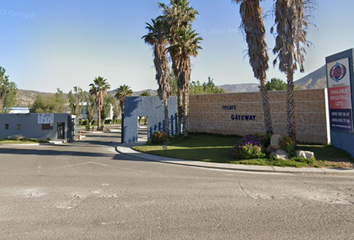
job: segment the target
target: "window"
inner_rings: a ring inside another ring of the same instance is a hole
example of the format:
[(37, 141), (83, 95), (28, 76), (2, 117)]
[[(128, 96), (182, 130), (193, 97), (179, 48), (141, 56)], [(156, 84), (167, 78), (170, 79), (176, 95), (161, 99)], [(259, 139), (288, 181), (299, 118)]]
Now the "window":
[(5, 123), (5, 130), (9, 130), (9, 124), (7, 123)]
[(17, 130), (21, 130), (21, 124), (17, 124)]
[(51, 124), (41, 124), (42, 131), (43, 130), (52, 130), (52, 128)]

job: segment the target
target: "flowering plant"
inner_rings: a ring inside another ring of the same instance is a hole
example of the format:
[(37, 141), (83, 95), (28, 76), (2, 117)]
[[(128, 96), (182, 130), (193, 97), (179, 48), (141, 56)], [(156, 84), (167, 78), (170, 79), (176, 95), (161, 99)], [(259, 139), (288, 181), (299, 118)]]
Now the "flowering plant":
[(242, 137), (240, 141), (231, 149), (231, 153), (232, 157), (239, 160), (242, 159), (263, 158), (264, 156), (265, 158), (264, 147), (259, 136), (255, 135), (247, 135), (243, 137)]
[(287, 152), (289, 153), (293, 153), (295, 149), (296, 143), (296, 141), (289, 136), (281, 135), (281, 138), (279, 140), (279, 144), (281, 148), (282, 149)]
[(157, 144), (161, 144), (165, 142), (168, 138), (168, 134), (164, 132), (158, 131), (157, 131), (153, 133), (151, 138), (151, 142)]

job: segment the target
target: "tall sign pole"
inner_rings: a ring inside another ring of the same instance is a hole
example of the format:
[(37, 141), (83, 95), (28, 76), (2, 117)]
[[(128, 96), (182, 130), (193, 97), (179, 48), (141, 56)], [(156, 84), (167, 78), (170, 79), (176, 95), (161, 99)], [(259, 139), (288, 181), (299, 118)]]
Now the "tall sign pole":
[(326, 58), (327, 79), (328, 95), (329, 117), (330, 121), (331, 143), (335, 146), (348, 152), (354, 157), (354, 145), (353, 122), (353, 108), (354, 104), (352, 95), (354, 91), (353, 64), (354, 49), (349, 49), (349, 50), (335, 54)]

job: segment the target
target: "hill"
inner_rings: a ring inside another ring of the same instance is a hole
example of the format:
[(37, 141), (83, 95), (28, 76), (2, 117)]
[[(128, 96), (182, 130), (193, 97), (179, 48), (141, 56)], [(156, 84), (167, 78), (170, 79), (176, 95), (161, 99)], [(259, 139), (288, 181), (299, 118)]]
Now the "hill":
[(321, 89), (326, 88), (326, 67), (325, 65), (320, 68), (300, 79), (294, 82), (294, 84), (302, 88), (303, 89)]
[[(303, 89), (321, 89), (326, 87), (326, 67), (325, 65), (311, 73), (293, 83)], [(54, 93), (49, 93), (27, 90), (18, 89), (18, 93), (17, 104), (19, 106), (27, 106), (32, 105), (34, 101), (37, 94), (47, 95), (54, 95)], [(259, 91), (259, 83), (244, 83), (242, 84), (228, 84), (217, 86), (224, 89), (227, 93), (240, 92), (255, 92)], [(138, 96), (145, 91), (149, 92), (151, 96), (156, 96), (158, 91), (151, 89), (140, 91), (134, 91), (133, 94), (134, 96)], [(110, 95), (114, 95), (116, 90), (112, 90), (108, 92)]]

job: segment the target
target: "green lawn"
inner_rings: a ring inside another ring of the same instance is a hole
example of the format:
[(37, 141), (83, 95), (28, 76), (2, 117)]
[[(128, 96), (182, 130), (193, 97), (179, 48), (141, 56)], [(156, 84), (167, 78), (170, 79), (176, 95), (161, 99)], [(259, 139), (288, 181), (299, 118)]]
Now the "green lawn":
[(196, 160), (208, 162), (229, 163), (238, 164), (261, 165), (280, 166), (303, 167), (313, 166), (316, 167), (353, 167), (353, 159), (349, 154), (332, 146), (322, 145), (311, 145), (299, 144), (298, 149), (310, 151), (314, 151), (316, 159), (315, 163), (302, 159), (280, 160), (259, 159), (241, 160), (237, 161), (231, 157), (230, 150), (240, 139), (241, 137), (204, 134), (189, 134), (189, 137), (184, 137), (180, 136), (171, 138), (167, 146), (167, 150), (164, 150), (162, 145), (147, 144), (143, 146), (138, 146), (134, 147), (135, 150), (151, 154), (182, 159)]
[(48, 141), (40, 140), (35, 139), (37, 138), (26, 138), (17, 140), (4, 139), (0, 139), (0, 144), (21, 144), (38, 143), (48, 143)]

